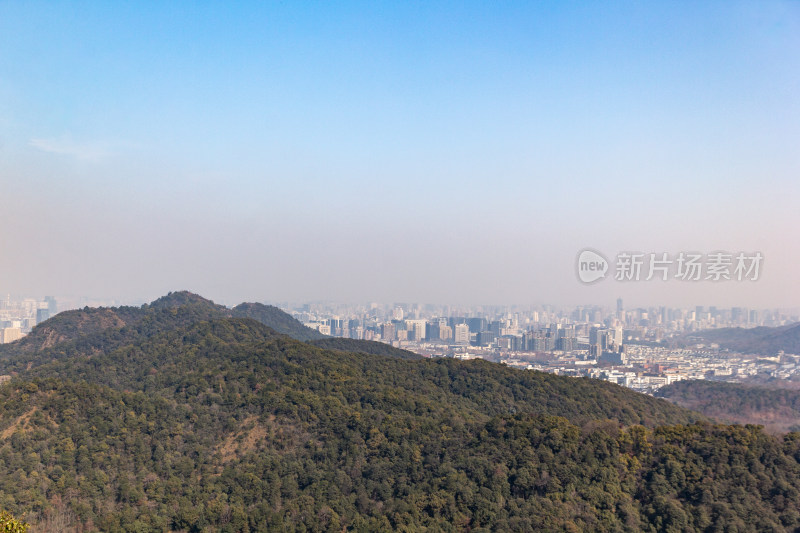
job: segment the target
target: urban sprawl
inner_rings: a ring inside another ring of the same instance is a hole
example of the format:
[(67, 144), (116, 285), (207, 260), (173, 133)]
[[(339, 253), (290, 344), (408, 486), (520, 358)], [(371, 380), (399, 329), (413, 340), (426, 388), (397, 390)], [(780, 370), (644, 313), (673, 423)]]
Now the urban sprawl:
[[(730, 327), (782, 326), (800, 319), (777, 310), (755, 310), (739, 307), (725, 309), (698, 307), (693, 309), (651, 308), (625, 309), (622, 299), (617, 299), (615, 311), (595, 306), (580, 307), (567, 312), (546, 307), (534, 308), (484, 306), (468, 308), (408, 304), (356, 306), (326, 304), (304, 305), (294, 310), (293, 315), (309, 327), (331, 336), (379, 341), (429, 357), (451, 357), (461, 359), (484, 359), (523, 369), (532, 369), (570, 376), (582, 376), (606, 380), (647, 393), (679, 380), (692, 379), (743, 380), (758, 373), (785, 379), (800, 371), (800, 355), (781, 353), (762, 355), (728, 352), (713, 344), (685, 342), (692, 331)], [(669, 342), (682, 337), (684, 342)]]
[[(570, 376), (582, 376), (606, 380), (647, 393), (679, 380), (690, 379), (743, 380), (758, 374), (787, 379), (800, 372), (800, 355), (780, 352), (766, 355), (729, 352), (716, 345), (691, 342), (691, 332), (728, 327), (780, 326), (800, 321), (800, 317), (775, 310), (755, 310), (739, 307), (725, 309), (698, 307), (693, 309), (653, 308), (625, 309), (622, 299), (618, 299), (615, 311), (596, 306), (578, 307), (570, 311), (541, 307), (480, 306), (464, 307), (409, 304), (380, 305), (304, 304), (299, 306), (281, 305), (307, 326), (331, 336), (383, 342), (428, 357), (450, 357), (460, 359), (483, 359), (523, 369), (530, 369)], [(57, 313), (55, 298), (11, 300), (10, 296), (0, 302), (0, 344), (20, 339), (40, 323)]]

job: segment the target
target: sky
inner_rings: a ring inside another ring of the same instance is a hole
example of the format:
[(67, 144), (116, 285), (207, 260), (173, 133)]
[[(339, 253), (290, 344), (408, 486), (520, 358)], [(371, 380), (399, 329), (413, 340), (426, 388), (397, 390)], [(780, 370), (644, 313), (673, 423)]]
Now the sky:
[[(151, 300), (171, 290), (188, 289), (219, 302), (268, 301), (409, 302), (471, 304), (613, 305), (619, 295), (630, 305), (800, 307), (800, 2), (759, 2), (51, 2), (0, 0), (0, 292), (29, 295), (82, 295), (126, 301)], [(576, 275), (576, 256), (589, 247), (612, 259), (619, 253), (760, 252), (764, 258), (757, 281), (617, 281), (611, 276), (587, 286)]]

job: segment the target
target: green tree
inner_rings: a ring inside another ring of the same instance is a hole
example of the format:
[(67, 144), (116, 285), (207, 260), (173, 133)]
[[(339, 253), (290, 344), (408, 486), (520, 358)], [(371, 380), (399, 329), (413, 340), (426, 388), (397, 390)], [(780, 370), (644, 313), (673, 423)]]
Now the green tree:
[(12, 533), (26, 533), (28, 526), (28, 524), (14, 517), (6, 511), (0, 511), (0, 531)]

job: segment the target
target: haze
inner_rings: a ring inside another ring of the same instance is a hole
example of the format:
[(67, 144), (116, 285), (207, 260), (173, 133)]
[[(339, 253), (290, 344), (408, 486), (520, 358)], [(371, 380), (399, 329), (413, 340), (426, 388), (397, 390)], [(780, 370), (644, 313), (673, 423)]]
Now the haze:
[[(800, 5), (796, 2), (608, 3), (519, 2), (499, 3), (21, 2), (0, 2), (0, 292), (37, 295), (81, 294), (124, 300), (152, 299), (171, 290), (188, 289), (221, 302), (329, 300), (386, 302), (611, 304), (618, 295), (630, 305), (798, 306), (800, 162)], [(759, 251), (766, 257), (758, 282), (579, 283), (574, 270), (576, 253), (587, 246), (606, 252)]]

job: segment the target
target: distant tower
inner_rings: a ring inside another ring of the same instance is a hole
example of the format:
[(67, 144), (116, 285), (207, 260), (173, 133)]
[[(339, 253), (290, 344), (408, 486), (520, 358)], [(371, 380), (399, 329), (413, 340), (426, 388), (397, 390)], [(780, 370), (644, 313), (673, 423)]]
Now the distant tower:
[(619, 320), (623, 320), (624, 310), (623, 302), (622, 298), (618, 298), (616, 302), (616, 311), (617, 317)]

